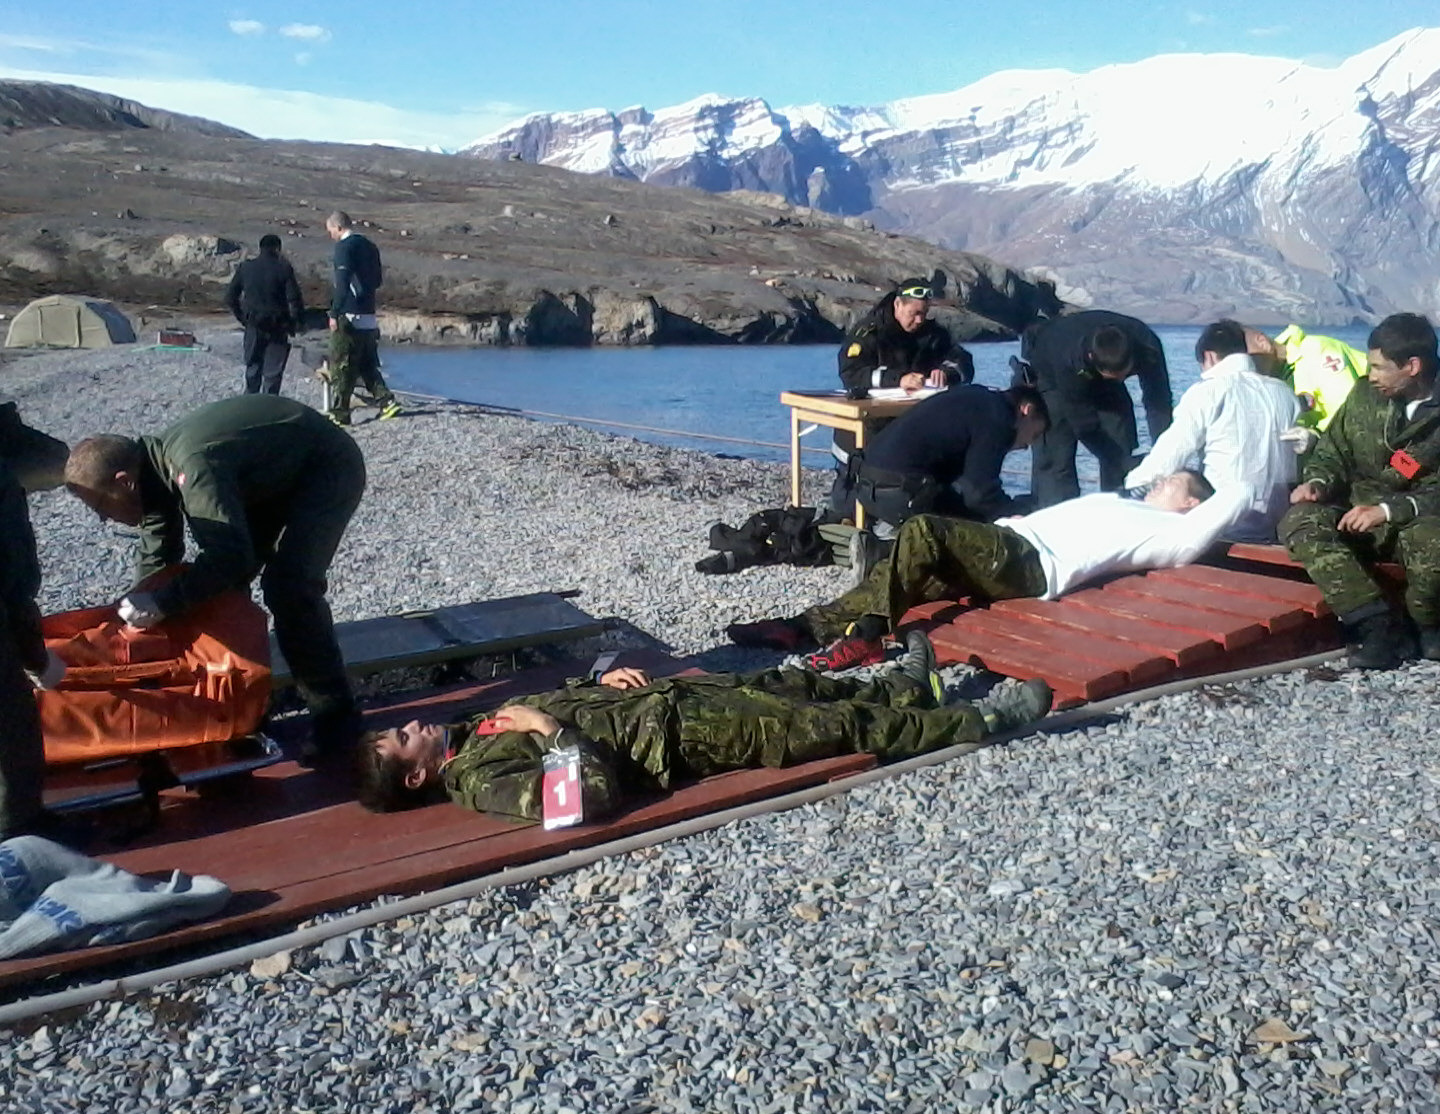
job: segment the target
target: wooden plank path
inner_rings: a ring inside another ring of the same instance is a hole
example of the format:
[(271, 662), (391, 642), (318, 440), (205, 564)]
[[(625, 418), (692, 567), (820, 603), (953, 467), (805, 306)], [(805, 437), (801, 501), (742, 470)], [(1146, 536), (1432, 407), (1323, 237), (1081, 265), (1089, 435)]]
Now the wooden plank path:
[(941, 663), (968, 663), (1021, 679), (1043, 678), (1054, 688), (1058, 707), (1072, 706), (1167, 682), (1268, 664), (1341, 646), (1339, 626), (1317, 589), (1279, 546), (1231, 546), (1215, 554), (1215, 563), (1122, 576), (1052, 601), (1025, 599), (998, 602), (988, 607), (971, 607), (968, 602), (933, 604), (910, 611), (904, 619), (928, 627)]
[[(612, 821), (550, 832), (442, 804), (398, 814), (372, 815), (354, 801), (347, 773), (303, 770), (290, 760), (258, 771), (224, 798), (167, 790), (160, 826), (136, 846), (100, 856), (133, 873), (166, 875), (174, 869), (217, 876), (230, 886), (234, 895), (222, 916), (128, 944), (71, 951), (0, 962), (0, 989), (40, 992), (35, 982), (63, 972), (106, 967), (243, 934), (272, 934), (320, 912), (361, 904), (380, 895), (421, 892), (848, 776), (874, 767), (873, 755), (848, 755), (785, 769), (744, 770), (712, 777), (636, 807)], [(556, 687), (564, 681), (565, 670), (547, 667), (495, 681), (400, 697), (367, 711), (366, 728), (386, 728), (418, 718), (444, 722), (497, 707), (517, 695)], [(662, 655), (626, 652), (616, 664), (642, 666), (657, 676), (683, 671), (683, 664)], [(583, 663), (575, 663), (570, 672), (583, 672)]]

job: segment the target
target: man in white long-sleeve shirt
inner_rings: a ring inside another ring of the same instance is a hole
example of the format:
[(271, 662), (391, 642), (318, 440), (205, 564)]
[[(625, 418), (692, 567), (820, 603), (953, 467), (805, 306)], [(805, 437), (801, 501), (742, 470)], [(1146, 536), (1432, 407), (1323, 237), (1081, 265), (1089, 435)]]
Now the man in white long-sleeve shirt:
[(1126, 476), (1126, 487), (1141, 487), (1181, 469), (1198, 469), (1218, 492), (1239, 486), (1249, 490), (1249, 501), (1221, 534), (1232, 540), (1274, 542), (1276, 526), (1288, 509), (1290, 491), (1297, 479), (1296, 453), (1280, 435), (1295, 425), (1300, 413), (1299, 400), (1284, 382), (1260, 374), (1246, 350), (1245, 330), (1237, 321), (1223, 320), (1207, 326), (1196, 344), (1196, 356), (1202, 367), (1201, 379), (1186, 391), (1175, 410), (1172, 424), (1158, 437), (1145, 459)]
[(915, 516), (901, 526), (892, 557), (879, 563), (862, 584), (831, 603), (819, 605), (791, 618), (730, 625), (727, 632), (735, 643), (798, 650), (814, 644), (831, 643), (808, 660), (814, 668), (836, 670), (870, 663), (882, 656), (882, 640), (909, 608), (921, 603), (966, 595), (988, 600), (1024, 597), (1054, 598), (1102, 575), (1186, 565), (1203, 554), (1248, 503), (1249, 491), (1242, 486), (1217, 494), (1198, 472), (1181, 471), (1154, 481), (1139, 499), (1125, 493), (1098, 493), (1060, 503), (1022, 517), (1003, 518), (992, 524), (928, 515)]

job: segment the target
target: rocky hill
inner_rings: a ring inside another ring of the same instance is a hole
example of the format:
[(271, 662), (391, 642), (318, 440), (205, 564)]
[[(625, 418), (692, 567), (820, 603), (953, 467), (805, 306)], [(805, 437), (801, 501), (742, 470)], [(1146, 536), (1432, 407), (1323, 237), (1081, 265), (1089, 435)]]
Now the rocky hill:
[(1440, 243), (1440, 29), (1409, 32), (1331, 68), (1247, 55), (1171, 55), (1078, 75), (1058, 70), (999, 73), (958, 91), (865, 109), (811, 105), (774, 109), (762, 100), (709, 97), (653, 113), (642, 108), (530, 117), (468, 149), (479, 158), (520, 157), (586, 172), (713, 190), (765, 190), (833, 213), (866, 217), (883, 227), (1049, 271), (1070, 300), (1136, 311), (1163, 322), (1201, 321), (1226, 312), (1268, 321), (1349, 322), (1403, 309), (1440, 312), (1433, 260)]
[[(382, 296), (386, 334), (418, 340), (540, 344), (831, 341), (891, 283), (908, 275), (944, 270), (959, 304), (941, 314), (961, 337), (1010, 335), (1040, 313), (1059, 310), (1052, 287), (988, 259), (876, 230), (867, 220), (825, 214), (773, 197), (670, 189), (514, 161), (486, 161), (388, 148), (255, 140), (64, 86), (4, 87), (12, 125), (0, 139), (0, 300), (18, 303), (40, 294), (65, 291), (97, 294), (127, 303), (216, 309), (235, 263), (266, 231), (283, 233), (310, 305), (327, 304), (330, 245), (322, 225), (331, 208), (347, 209), (383, 249), (387, 277)], [(56, 119), (71, 126), (32, 126)]]

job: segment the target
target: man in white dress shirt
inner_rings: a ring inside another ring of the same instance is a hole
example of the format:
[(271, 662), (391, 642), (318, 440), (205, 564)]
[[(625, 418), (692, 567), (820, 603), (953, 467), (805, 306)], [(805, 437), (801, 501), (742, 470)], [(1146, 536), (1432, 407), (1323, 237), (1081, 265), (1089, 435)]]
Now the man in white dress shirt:
[(1245, 327), (1230, 319), (1207, 325), (1196, 344), (1196, 357), (1202, 368), (1201, 380), (1188, 388), (1174, 411), (1173, 423), (1157, 438), (1146, 458), (1125, 477), (1126, 488), (1142, 487), (1182, 469), (1197, 469), (1218, 492), (1244, 486), (1251, 496), (1235, 522), (1223, 529), (1222, 536), (1237, 541), (1274, 542), (1276, 525), (1288, 510), (1290, 490), (1297, 481), (1297, 458), (1292, 446), (1280, 436), (1295, 424), (1301, 411), (1298, 398), (1283, 381), (1260, 374), (1246, 348)]

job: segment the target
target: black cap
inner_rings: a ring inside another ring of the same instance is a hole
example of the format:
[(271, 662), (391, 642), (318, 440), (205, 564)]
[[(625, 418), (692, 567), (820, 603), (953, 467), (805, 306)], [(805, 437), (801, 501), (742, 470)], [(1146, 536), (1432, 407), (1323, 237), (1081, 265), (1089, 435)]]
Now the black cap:
[(281, 249), (282, 243), (278, 235), (272, 234), (265, 234), (259, 241), (259, 248), (263, 251), (272, 251), (278, 253)]
[(933, 291), (929, 278), (906, 278), (898, 284), (895, 292), (897, 297), (930, 300), (933, 296)]

